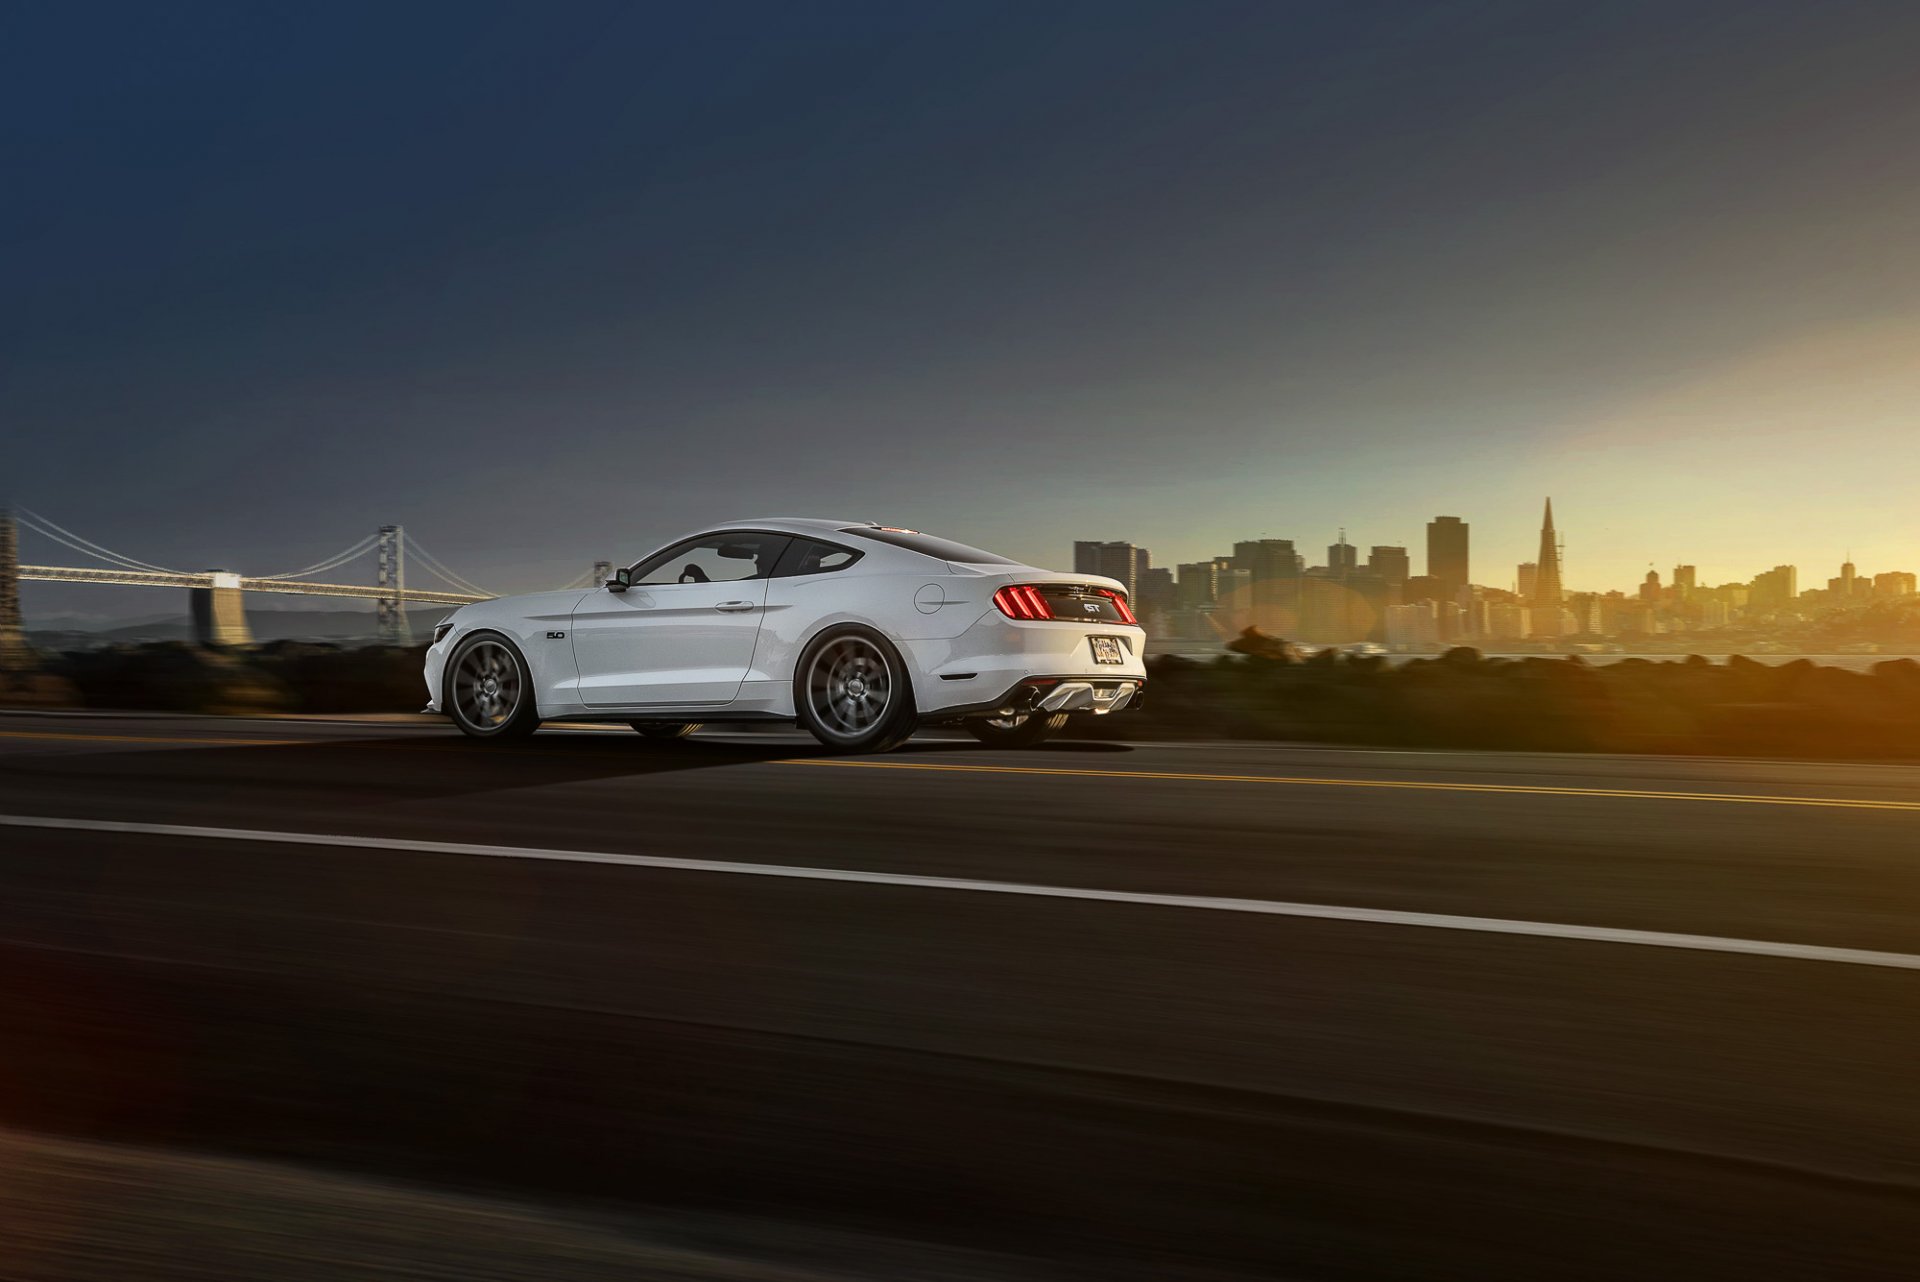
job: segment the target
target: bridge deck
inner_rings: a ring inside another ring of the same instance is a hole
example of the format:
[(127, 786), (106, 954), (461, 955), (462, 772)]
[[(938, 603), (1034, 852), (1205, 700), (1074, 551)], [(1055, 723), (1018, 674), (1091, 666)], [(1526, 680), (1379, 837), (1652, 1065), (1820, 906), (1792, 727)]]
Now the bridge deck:
[(17, 576), (23, 580), (186, 588), (237, 587), (240, 591), (373, 599), (396, 599), (425, 604), (460, 605), (490, 599), (479, 594), (403, 588), (396, 589), (365, 585), (334, 584), (296, 580), (265, 579), (240, 576), (236, 580), (216, 585), (214, 571), (196, 574), (49, 566), (21, 565)]

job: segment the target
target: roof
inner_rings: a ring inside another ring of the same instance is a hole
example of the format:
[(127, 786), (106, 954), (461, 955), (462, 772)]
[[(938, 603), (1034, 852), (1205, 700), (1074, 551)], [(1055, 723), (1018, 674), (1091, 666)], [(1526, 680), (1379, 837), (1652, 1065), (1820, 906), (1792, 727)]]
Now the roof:
[(704, 528), (711, 530), (740, 529), (754, 529), (785, 533), (808, 534), (830, 533), (861, 526), (876, 527), (876, 522), (852, 519), (832, 519), (789, 517), (758, 517), (714, 523)]

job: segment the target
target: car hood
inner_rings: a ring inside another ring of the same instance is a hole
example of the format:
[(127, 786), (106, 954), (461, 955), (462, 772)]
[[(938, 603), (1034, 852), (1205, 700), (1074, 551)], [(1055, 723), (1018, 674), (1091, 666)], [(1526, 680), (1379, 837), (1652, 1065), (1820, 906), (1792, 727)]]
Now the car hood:
[(512, 618), (535, 619), (570, 618), (575, 608), (591, 591), (576, 588), (500, 597), (462, 607), (457, 613), (462, 622), (474, 622)]

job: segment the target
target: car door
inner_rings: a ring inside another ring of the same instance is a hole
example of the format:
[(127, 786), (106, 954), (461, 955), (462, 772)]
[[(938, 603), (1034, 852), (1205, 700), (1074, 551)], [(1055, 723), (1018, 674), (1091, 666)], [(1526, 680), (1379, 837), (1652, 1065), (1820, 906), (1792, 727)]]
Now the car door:
[(581, 700), (589, 706), (722, 705), (734, 699), (749, 670), (764, 611), (768, 578), (790, 537), (750, 532), (723, 532), (690, 539), (653, 556), (630, 571), (631, 585), (624, 592), (601, 588), (576, 606), (573, 618), (573, 647), (579, 664)]

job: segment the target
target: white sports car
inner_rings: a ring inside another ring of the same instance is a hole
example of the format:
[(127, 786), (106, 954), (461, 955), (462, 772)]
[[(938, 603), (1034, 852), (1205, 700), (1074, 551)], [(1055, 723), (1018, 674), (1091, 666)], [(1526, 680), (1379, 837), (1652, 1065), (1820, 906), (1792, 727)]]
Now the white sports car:
[(625, 722), (649, 737), (682, 737), (707, 722), (738, 721), (797, 722), (832, 749), (863, 752), (891, 750), (922, 724), (957, 721), (986, 743), (1024, 747), (1059, 730), (1072, 712), (1105, 715), (1137, 702), (1145, 683), (1144, 638), (1121, 583), (1111, 579), (1041, 570), (918, 532), (850, 521), (762, 519), (717, 526), (675, 541), (590, 591), (568, 590), (501, 598), (465, 606), (437, 627), (424, 665), (431, 710), (444, 712), (471, 737), (528, 735), (547, 718)]

